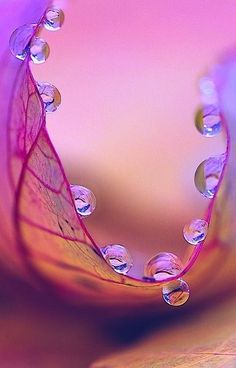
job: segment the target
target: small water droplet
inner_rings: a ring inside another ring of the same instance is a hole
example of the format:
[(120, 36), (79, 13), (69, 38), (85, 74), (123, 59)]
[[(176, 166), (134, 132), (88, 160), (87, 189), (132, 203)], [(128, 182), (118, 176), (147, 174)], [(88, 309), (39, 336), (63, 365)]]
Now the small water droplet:
[(202, 78), (201, 78), (199, 82), (200, 91), (202, 99), (204, 105), (217, 105), (218, 103), (218, 97), (216, 89), (215, 84), (211, 78), (207, 76), (206, 76)]
[(36, 24), (26, 24), (16, 29), (12, 34), (9, 41), (9, 44), (11, 52), (15, 57), (21, 60), (25, 59), (29, 49), (29, 44), (34, 33), (36, 28)]
[(50, 51), (49, 46), (46, 41), (41, 38), (37, 37), (35, 37), (32, 41), (30, 45), (30, 55), (31, 59), (35, 64), (39, 64), (44, 63), (47, 59), (49, 55)]
[(112, 266), (115, 271), (122, 274), (126, 274), (130, 269), (132, 267), (133, 263), (132, 259), (129, 253), (125, 247), (119, 244), (112, 244), (101, 248), (101, 250), (106, 261)]
[(163, 287), (162, 294), (163, 292), (163, 298), (165, 302), (172, 306), (180, 306), (187, 302), (189, 298), (190, 293), (188, 284), (184, 281), (180, 279), (172, 282)]
[(226, 157), (225, 153), (218, 156), (208, 158), (201, 163), (196, 170), (194, 180), (195, 185), (199, 192), (208, 198), (213, 198), (216, 192), (219, 182), (224, 166)]
[(197, 111), (195, 119), (195, 125), (198, 131), (203, 135), (207, 137), (213, 137), (220, 133), (222, 129), (222, 127), (220, 115), (218, 107), (214, 105), (206, 105)]
[(60, 9), (53, 8), (49, 8), (46, 13), (45, 15), (44, 26), (47, 30), (51, 31), (55, 31), (59, 30), (62, 26), (64, 22), (64, 14), (62, 10)]
[(196, 220), (192, 220), (190, 224), (186, 224), (184, 227), (183, 231), (183, 235), (186, 241), (191, 244), (194, 245), (196, 245), (200, 243), (206, 238), (208, 230), (208, 224), (205, 220), (199, 219), (194, 219)]
[(161, 252), (154, 257), (150, 260), (149, 261), (145, 267), (144, 273), (146, 277), (151, 277), (158, 281), (178, 274), (183, 268), (182, 262), (180, 260), (177, 256), (171, 253), (163, 252)]
[(82, 216), (88, 216), (95, 210), (96, 204), (96, 199), (92, 191), (85, 187), (77, 185), (72, 185), (70, 186), (72, 194), (72, 195), (74, 199), (77, 212), (79, 214)]
[(43, 82), (37, 82), (37, 87), (40, 95), (43, 101), (46, 113), (47, 112), (54, 112), (58, 107), (61, 103), (61, 97), (60, 93), (57, 88), (53, 85), (49, 83)]

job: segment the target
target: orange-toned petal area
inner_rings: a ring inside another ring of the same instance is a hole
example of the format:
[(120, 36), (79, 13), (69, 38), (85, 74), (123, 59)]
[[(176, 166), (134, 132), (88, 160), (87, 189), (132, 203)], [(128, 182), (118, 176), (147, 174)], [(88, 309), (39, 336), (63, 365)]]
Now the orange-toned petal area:
[(212, 308), (194, 314), (188, 315), (188, 313), (182, 314), (178, 322), (167, 320), (165, 329), (163, 328), (142, 340), (137, 344), (109, 357), (102, 359), (96, 363), (92, 364), (91, 368), (172, 368), (176, 367), (187, 368), (199, 367), (210, 368), (234, 368), (236, 365), (236, 334), (235, 330), (236, 320), (235, 312), (236, 304), (235, 296), (234, 299), (229, 298), (221, 305), (216, 305)]

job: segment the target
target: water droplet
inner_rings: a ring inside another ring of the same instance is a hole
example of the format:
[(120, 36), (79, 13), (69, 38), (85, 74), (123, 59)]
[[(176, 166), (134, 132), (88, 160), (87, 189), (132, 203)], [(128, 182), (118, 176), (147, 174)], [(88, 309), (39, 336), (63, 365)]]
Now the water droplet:
[(45, 111), (48, 112), (54, 112), (58, 107), (61, 103), (61, 97), (60, 93), (57, 88), (53, 85), (49, 83), (43, 82), (37, 82), (37, 87), (40, 95), (44, 103)]
[(202, 78), (201, 78), (199, 82), (200, 91), (202, 99), (204, 105), (217, 105), (218, 103), (218, 97), (216, 89), (215, 84), (212, 79), (207, 76), (206, 76)]
[(36, 24), (26, 24), (16, 29), (12, 34), (9, 41), (10, 50), (15, 57), (21, 60), (25, 59), (29, 49), (29, 44), (34, 33), (36, 28)]
[(178, 274), (183, 268), (182, 262), (180, 260), (177, 256), (171, 253), (163, 252), (161, 252), (151, 259), (146, 265), (144, 273), (146, 277), (151, 277), (158, 281)]
[(213, 137), (220, 133), (222, 129), (222, 127), (220, 115), (218, 107), (214, 105), (205, 105), (205, 106), (197, 111), (195, 119), (195, 125), (198, 131), (203, 135), (207, 137)]
[(111, 244), (101, 248), (101, 250), (106, 261), (112, 266), (115, 271), (122, 274), (126, 274), (130, 269), (132, 267), (133, 263), (132, 259), (129, 253), (125, 247), (119, 244)]
[(196, 220), (192, 220), (190, 224), (186, 224), (184, 227), (183, 231), (183, 235), (186, 241), (191, 244), (194, 245), (196, 245), (200, 243), (206, 238), (208, 229), (208, 224), (205, 220), (199, 219), (194, 219)]
[(49, 8), (46, 13), (45, 15), (44, 26), (47, 30), (51, 31), (55, 31), (60, 29), (64, 22), (64, 14), (62, 10), (60, 9), (53, 8)]
[(184, 304), (189, 299), (189, 295), (190, 293), (188, 284), (184, 281), (180, 279), (181, 280), (176, 280), (164, 286), (162, 291), (163, 293), (163, 298), (165, 302), (172, 306), (180, 306)]
[(39, 64), (44, 63), (47, 59), (49, 55), (50, 51), (49, 46), (46, 41), (45, 42), (42, 38), (36, 37), (32, 40), (32, 41), (30, 45), (30, 55), (31, 59), (35, 64)]
[(70, 186), (72, 194), (72, 195), (74, 199), (77, 212), (79, 214), (82, 216), (88, 216), (95, 210), (96, 204), (96, 199), (92, 191), (88, 189), (85, 187), (77, 185), (72, 185)]
[(195, 175), (194, 179), (195, 185), (199, 192), (208, 198), (213, 198), (216, 192), (219, 181), (224, 167), (226, 157), (225, 153), (218, 156), (208, 158), (208, 159), (203, 161), (198, 167), (195, 173)]

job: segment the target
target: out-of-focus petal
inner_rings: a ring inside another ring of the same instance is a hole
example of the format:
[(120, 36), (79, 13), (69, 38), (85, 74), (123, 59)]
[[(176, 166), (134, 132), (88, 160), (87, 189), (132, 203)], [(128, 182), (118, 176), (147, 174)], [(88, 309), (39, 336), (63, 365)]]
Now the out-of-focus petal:
[[(2, 224), (2, 256), (5, 264), (13, 266), (16, 271), (27, 271), (32, 280), (42, 281), (48, 286), (53, 286), (58, 292), (79, 302), (96, 303), (105, 305), (128, 306), (148, 304), (157, 305), (160, 287), (164, 282), (149, 282), (118, 274), (108, 266), (95, 242), (86, 229), (81, 218), (77, 216), (70, 190), (63, 168), (46, 130), (44, 109), (31, 73), (27, 59), (23, 62), (14, 59), (9, 53), (7, 41), (14, 28), (8, 27), (5, 38), (6, 55), (1, 54), (4, 61), (4, 71), (1, 77), (1, 94), (6, 96), (4, 111), (2, 118), (3, 133), (1, 137), (2, 143), (1, 169), (5, 174), (1, 184), (1, 196), (5, 200), (1, 202)], [(221, 194), (214, 198), (205, 217), (210, 223), (210, 234), (204, 247), (202, 243), (197, 246), (186, 259), (183, 271), (173, 277), (173, 279), (181, 277), (186, 274), (195, 295), (192, 300), (216, 294), (224, 285), (221, 275), (226, 271), (230, 272), (232, 264), (231, 259), (231, 251), (221, 242), (221, 232), (216, 231), (215, 223), (225, 216), (224, 206), (218, 207), (221, 202)], [(24, 18), (24, 22), (29, 21), (35, 22), (38, 9), (34, 7), (32, 17)], [(213, 288), (210, 282), (206, 283), (213, 274), (217, 288)], [(221, 184), (221, 193), (227, 185), (228, 175)], [(41, 2), (38, 20), (47, 4)], [(227, 189), (224, 195), (231, 196)], [(220, 264), (224, 255), (225, 263)], [(197, 260), (196, 266), (192, 267)]]
[(167, 328), (154, 333), (150, 337), (146, 338), (134, 346), (124, 350), (111, 356), (100, 360), (96, 363), (92, 364), (90, 368), (144, 368), (148, 367), (157, 368), (169, 368), (178, 367), (185, 368), (196, 367), (219, 368), (223, 367), (232, 368), (236, 366), (236, 338), (235, 327), (236, 319), (235, 315), (236, 301), (229, 298), (224, 304), (208, 310), (203, 313), (196, 313), (194, 318), (189, 319), (187, 313), (178, 323), (174, 322), (170, 325), (171, 322), (167, 322)]

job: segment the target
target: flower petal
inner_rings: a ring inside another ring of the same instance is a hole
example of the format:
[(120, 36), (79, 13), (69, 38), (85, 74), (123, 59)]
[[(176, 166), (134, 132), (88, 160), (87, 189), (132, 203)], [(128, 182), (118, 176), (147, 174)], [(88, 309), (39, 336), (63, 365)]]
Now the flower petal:
[[(235, 314), (236, 300), (229, 299), (224, 304), (200, 313), (196, 311), (195, 318), (190, 320), (186, 311), (181, 321), (171, 323), (167, 321), (167, 328), (154, 333), (149, 337), (130, 348), (124, 350), (109, 357), (101, 359), (96, 363), (92, 364), (90, 368), (142, 368), (146, 367), (159, 368), (165, 367), (168, 368), (179, 367), (183, 368), (196, 367), (212, 367), (216, 368), (225, 367), (235, 367), (236, 363), (236, 338), (235, 327), (236, 319)], [(190, 316), (193, 317), (193, 312)]]
[[(3, 245), (3, 250), (6, 254), (5, 263), (9, 264), (13, 261), (18, 264), (16, 269), (23, 270), (18, 266), (23, 263), (30, 277), (47, 285), (53, 285), (55, 290), (81, 303), (82, 299), (86, 302), (90, 302), (108, 305), (113, 304), (119, 305), (150, 304), (158, 299), (158, 291), (165, 280), (158, 282), (147, 282), (130, 277), (117, 274), (105, 261), (98, 247), (75, 210), (69, 184), (58, 156), (51, 142), (46, 129), (44, 109), (28, 64), (27, 58), (24, 62), (15, 61), (8, 53), (5, 63), (5, 73), (2, 78), (3, 82), (2, 95), (6, 90), (8, 109), (2, 118), (4, 129), (2, 139), (3, 154), (2, 159), (2, 171), (8, 173), (1, 184), (1, 193), (6, 209), (2, 209), (7, 224), (3, 225), (3, 235), (8, 243), (8, 250)], [(231, 253), (221, 241), (221, 232), (215, 230), (219, 219), (223, 219), (225, 210), (222, 205), (222, 195), (217, 194), (211, 204), (207, 213), (206, 218), (210, 225), (210, 234), (204, 247), (202, 243), (195, 247), (187, 259), (184, 269), (171, 279), (182, 277), (188, 270), (187, 280), (189, 279), (193, 290), (197, 290), (193, 300), (218, 293), (224, 285), (219, 272), (215, 275), (215, 270), (225, 255), (225, 263), (220, 267), (221, 274), (232, 269)], [(205, 281), (213, 272), (217, 288), (212, 288), (211, 283)], [(220, 194), (227, 186), (227, 175), (221, 185)], [(226, 190), (224, 195), (231, 196), (232, 192)], [(204, 292), (198, 287), (204, 284)], [(211, 221), (212, 209), (213, 216)]]

